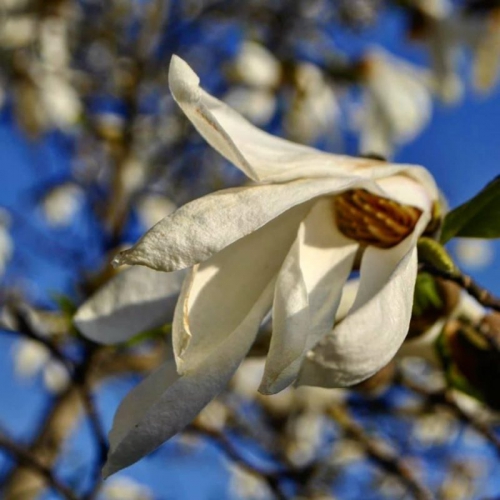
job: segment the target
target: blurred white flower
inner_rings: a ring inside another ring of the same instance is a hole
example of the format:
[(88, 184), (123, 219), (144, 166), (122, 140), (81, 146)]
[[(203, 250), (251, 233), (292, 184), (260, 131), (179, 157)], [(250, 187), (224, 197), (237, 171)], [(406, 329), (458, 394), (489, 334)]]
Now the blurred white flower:
[[(185, 62), (174, 56), (170, 69), (170, 86), (175, 99), (206, 140), (256, 183), (211, 194), (185, 205), (151, 229), (132, 249), (119, 253), (114, 264), (138, 264), (168, 272), (193, 266), (184, 282), (173, 320), (173, 346), (175, 361), (168, 361), (129, 393), (118, 410), (110, 436), (111, 450), (104, 474), (109, 474), (131, 464), (183, 428), (226, 386), (253, 343), (262, 320), (273, 307), (273, 333), (260, 390), (264, 394), (276, 393), (294, 382), (327, 387), (352, 385), (369, 377), (390, 361), (405, 338), (410, 320), (417, 267), (416, 241), (431, 220), (431, 208), (439, 196), (432, 176), (422, 167), (392, 164), (329, 154), (273, 137), (255, 128), (235, 111), (200, 89), (198, 78)], [(332, 326), (342, 290), (361, 246), (360, 286), (353, 309), (339, 325)], [(115, 337), (116, 331), (100, 331), (103, 342)]]
[(431, 414), (419, 416), (413, 427), (412, 433), (412, 437), (424, 445), (429, 446), (443, 444), (450, 440), (452, 440), (459, 430), (456, 419), (452, 415), (442, 412), (434, 412)]
[(366, 453), (361, 444), (356, 441), (344, 438), (345, 439), (338, 440), (334, 445), (331, 455), (330, 461), (333, 465), (342, 466), (349, 464), (366, 459)]
[(47, 348), (39, 342), (31, 340), (24, 340), (15, 344), (14, 351), (14, 364), (16, 373), (19, 377), (26, 378), (31, 378), (41, 371), (50, 358), (50, 354)]
[(46, 126), (54, 126), (63, 130), (73, 126), (77, 123), (81, 115), (82, 107), (79, 95), (75, 89), (66, 78), (58, 74), (47, 72), (41, 76), (38, 82), (41, 100), (44, 107), (46, 122)]
[(291, 137), (302, 142), (309, 143), (313, 141), (323, 134), (333, 135), (336, 131), (340, 111), (331, 83), (327, 82), (321, 70), (311, 63), (300, 63), (295, 70), (296, 87), (293, 95), (290, 109), (286, 116), (285, 124)]
[(84, 192), (79, 186), (70, 182), (68, 182), (57, 186), (50, 190), (45, 196), (42, 202), (42, 209), (45, 217), (51, 226), (58, 227), (64, 227), (70, 225), (77, 212), (80, 210), (84, 199)]
[(151, 228), (162, 219), (175, 211), (176, 207), (175, 203), (166, 197), (159, 194), (146, 194), (140, 198), (137, 204), (138, 214), (144, 228)]
[(395, 146), (412, 140), (426, 125), (430, 119), (432, 111), (432, 100), (428, 84), (428, 76), (426, 71), (392, 55), (382, 49), (378, 48), (368, 53), (364, 62), (364, 74), (365, 90), (361, 121), (361, 127), (360, 150), (366, 154), (375, 154), (385, 157), (391, 157)]
[(37, 31), (36, 28), (36, 20), (34, 16), (30, 15), (21, 15), (10, 16), (2, 20), (0, 27), (0, 47), (7, 49), (14, 49), (24, 47), (34, 42)]
[(101, 492), (101, 500), (153, 500), (153, 493), (148, 487), (127, 476), (117, 476), (119, 477), (112, 478), (104, 483)]
[(495, 254), (492, 241), (483, 239), (465, 238), (458, 238), (455, 242), (455, 253), (460, 264), (469, 269), (474, 270), (478, 270), (490, 266), (493, 262)]
[(197, 418), (197, 422), (201, 424), (205, 428), (219, 431), (223, 429), (226, 423), (228, 415), (228, 410), (226, 406), (221, 402), (217, 400), (213, 400), (201, 411)]
[(500, 9), (494, 9), (479, 19), (473, 19), (469, 22), (476, 22), (477, 36), (474, 45), (474, 55), (473, 78), (474, 84), (477, 89), (483, 92), (491, 90), (498, 81), (500, 66)]
[(276, 107), (276, 97), (273, 91), (265, 88), (237, 87), (230, 90), (226, 95), (224, 100), (228, 105), (236, 110), (256, 125), (264, 125), (268, 123), (275, 113)]
[(25, 6), (26, 7), (30, 0), (0, 0), (0, 9), (4, 9), (6, 11), (22, 10)]
[(322, 439), (325, 426), (325, 417), (321, 414), (316, 412), (306, 411), (301, 414), (289, 422), (289, 426), (287, 430), (286, 454), (291, 463), (298, 467), (304, 467), (315, 459), (322, 443)]
[(68, 386), (71, 380), (67, 369), (60, 361), (54, 360), (50, 360), (46, 365), (43, 371), (43, 379), (45, 387), (51, 392), (57, 394), (63, 392)]
[(229, 488), (230, 490), (231, 498), (242, 500), (272, 500), (274, 496), (267, 485), (262, 478), (250, 472), (235, 464), (231, 464), (229, 467), (229, 471), (231, 475)]
[(64, 391), (69, 385), (70, 379), (67, 369), (62, 363), (52, 358), (48, 349), (42, 343), (27, 339), (23, 339), (15, 344), (13, 350), (14, 365), (16, 374), (20, 377), (25, 379), (29, 379), (41, 373), (45, 387), (51, 393), (58, 394)]
[(250, 41), (245, 41), (242, 45), (240, 51), (233, 64), (232, 70), (234, 74), (240, 82), (250, 86), (264, 88), (268, 89), (277, 85), (281, 76), (281, 68), (279, 62), (272, 53), (259, 43)]

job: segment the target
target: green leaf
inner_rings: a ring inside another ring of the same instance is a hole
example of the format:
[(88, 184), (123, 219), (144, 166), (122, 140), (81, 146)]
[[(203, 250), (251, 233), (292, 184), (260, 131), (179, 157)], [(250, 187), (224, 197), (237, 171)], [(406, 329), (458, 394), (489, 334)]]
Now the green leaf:
[(441, 242), (445, 243), (454, 237), (500, 238), (500, 175), (492, 181), (480, 192), (470, 200), (448, 213), (444, 220), (441, 238)]

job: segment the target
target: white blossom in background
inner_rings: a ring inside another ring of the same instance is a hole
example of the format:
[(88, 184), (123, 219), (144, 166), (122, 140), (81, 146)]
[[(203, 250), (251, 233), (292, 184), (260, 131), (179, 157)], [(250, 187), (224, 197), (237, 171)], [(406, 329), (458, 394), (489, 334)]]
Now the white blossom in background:
[(206, 406), (200, 413), (197, 418), (197, 422), (205, 428), (218, 431), (222, 431), (226, 423), (228, 416), (228, 410), (226, 406), (219, 400), (215, 399)]
[(428, 446), (442, 445), (456, 437), (459, 431), (459, 427), (455, 418), (450, 414), (449, 414), (442, 411), (420, 416), (414, 423), (412, 431), (412, 438), (416, 440), (421, 444)]
[(286, 432), (287, 436), (285, 451), (288, 460), (297, 467), (303, 467), (315, 460), (323, 441), (323, 437), (325, 429), (325, 417), (320, 413), (312, 411), (305, 411), (290, 421)]
[(331, 83), (326, 80), (321, 69), (311, 63), (300, 63), (295, 70), (295, 76), (296, 84), (288, 111), (285, 120), (285, 125), (290, 136), (294, 139), (309, 144), (323, 134), (333, 136), (337, 133), (340, 112), (338, 103)]
[(41, 102), (44, 108), (47, 126), (54, 126), (64, 130), (75, 125), (81, 116), (82, 107), (78, 93), (68, 80), (56, 74), (44, 73), (38, 82), (40, 92)]
[[(141, 264), (165, 273), (190, 268), (182, 288), (173, 319), (173, 359), (166, 362), (129, 393), (118, 410), (110, 436), (111, 448), (104, 474), (110, 474), (129, 465), (182, 429), (227, 385), (254, 342), (260, 324), (271, 308), (273, 312), (273, 334), (259, 390), (266, 395), (278, 392), (293, 383), (330, 387), (353, 385), (371, 376), (391, 360), (406, 336), (410, 319), (417, 268), (416, 242), (431, 220), (433, 207), (439, 196), (433, 177), (422, 167), (393, 164), (330, 154), (274, 137), (258, 130), (228, 106), (200, 89), (198, 77), (185, 62), (174, 56), (170, 68), (170, 86), (177, 103), (209, 143), (244, 172), (255, 184), (217, 192), (189, 203), (153, 227), (132, 249), (119, 253), (114, 264)], [(332, 328), (341, 293), (361, 248), (360, 285), (354, 306), (341, 323)], [(130, 329), (98, 331), (102, 342), (130, 339)], [(86, 323), (101, 320), (92, 313)], [(77, 326), (81, 324), (82, 314), (77, 314)], [(133, 306), (140, 312), (140, 301)]]
[(41, 373), (45, 388), (53, 394), (58, 394), (64, 391), (68, 386), (70, 382), (70, 378), (66, 367), (60, 362), (52, 358), (48, 349), (41, 343), (36, 341), (23, 339), (15, 344), (13, 350), (13, 355), (15, 372), (17, 376), (23, 379), (31, 379)]
[(272, 88), (277, 86), (281, 77), (281, 67), (279, 62), (273, 54), (262, 45), (256, 42), (249, 41), (245, 41), (232, 65), (231, 72), (240, 82), (252, 87), (267, 89)]
[(236, 500), (272, 500), (274, 497), (268, 486), (261, 477), (257, 476), (235, 464), (228, 465), (230, 476), (230, 481), (229, 488), (230, 498), (234, 498)]
[[(459, 66), (462, 55), (461, 50), (461, 38), (459, 33), (461, 29), (461, 18), (452, 12), (452, 3), (448, 0), (437, 0), (433, 8), (426, 11), (427, 16), (423, 30), (423, 40), (429, 51), (431, 59), (431, 87), (436, 94), (443, 102), (451, 104), (461, 99), (464, 91), (464, 87), (459, 74)], [(427, 0), (424, 4), (431, 5)]]
[(377, 48), (370, 51), (365, 57), (363, 73), (364, 89), (364, 95), (360, 119), (360, 149), (362, 153), (379, 155), (386, 158), (391, 157), (396, 146), (413, 140), (429, 122), (432, 112), (432, 99), (429, 87), (429, 76), (426, 71), (390, 54), (381, 48)]
[(275, 92), (281, 77), (281, 67), (279, 62), (272, 53), (259, 43), (250, 41), (245, 41), (242, 46), (230, 69), (230, 75), (241, 85), (232, 87), (224, 97), (224, 101), (256, 125), (266, 125), (275, 113), (277, 103)]
[(335, 466), (344, 466), (364, 460), (366, 457), (366, 453), (362, 446), (359, 442), (349, 439), (344, 438), (336, 441), (334, 444), (329, 462)]
[(63, 363), (57, 360), (51, 359), (44, 368), (42, 374), (44, 384), (48, 391), (55, 394), (62, 393), (69, 385), (71, 381), (67, 368), (65, 367)]
[(119, 476), (110, 479), (104, 483), (101, 492), (100, 500), (154, 500), (153, 492), (146, 486), (127, 476)]
[(491, 265), (494, 260), (495, 254), (493, 242), (489, 240), (469, 238), (456, 238), (454, 248), (456, 257), (461, 265), (468, 269), (475, 270), (483, 269)]
[(9, 231), (10, 226), (11, 222), (9, 213), (5, 210), (0, 208), (0, 279), (5, 272), (7, 267), (7, 266), (13, 255), (14, 251), (14, 243)]
[(273, 90), (268, 89), (244, 87), (234, 87), (225, 95), (224, 100), (228, 105), (236, 110), (256, 125), (265, 125), (271, 120), (276, 110), (276, 97)]
[(72, 182), (68, 182), (57, 186), (50, 190), (45, 196), (42, 201), (42, 210), (45, 217), (49, 224), (55, 227), (65, 227), (70, 225), (78, 211), (81, 209), (84, 199), (84, 192), (82, 188)]
[(139, 217), (144, 228), (150, 228), (162, 219), (174, 212), (177, 207), (174, 202), (166, 197), (159, 194), (145, 194), (137, 201), (137, 208)]
[(82, 106), (79, 95), (72, 83), (72, 73), (70, 67), (71, 55), (69, 49), (69, 32), (70, 28), (68, 20), (62, 17), (47, 17), (40, 26), (40, 61), (35, 80), (38, 87), (43, 108), (46, 128), (55, 127), (65, 130), (75, 126), (82, 114)]
[(14, 363), (16, 375), (22, 378), (29, 378), (33, 377), (42, 370), (50, 358), (50, 354), (47, 348), (39, 342), (31, 340), (24, 340), (17, 343), (14, 348)]
[(500, 11), (498, 8), (478, 19), (463, 21), (476, 24), (477, 33), (474, 50), (473, 82), (476, 88), (483, 93), (490, 91), (498, 82), (500, 71)]
[(33, 15), (23, 14), (19, 14), (17, 15), (9, 16), (2, 20), (0, 24), (0, 46), (4, 49), (16, 49), (25, 47), (34, 42), (37, 33), (36, 26), (36, 20)]
[(9, 11), (19, 11), (26, 7), (30, 1), (31, 0), (0, 0), (0, 9), (1, 9), (10, 13)]

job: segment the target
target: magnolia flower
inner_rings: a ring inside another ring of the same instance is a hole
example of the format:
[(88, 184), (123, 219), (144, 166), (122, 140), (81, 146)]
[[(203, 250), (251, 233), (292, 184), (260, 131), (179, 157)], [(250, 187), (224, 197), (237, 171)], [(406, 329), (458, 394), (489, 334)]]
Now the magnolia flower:
[(45, 387), (50, 392), (54, 394), (59, 394), (65, 390), (68, 386), (70, 379), (67, 368), (59, 361), (50, 357), (50, 353), (44, 345), (38, 342), (30, 340), (23, 340), (15, 344), (14, 353), (14, 362), (16, 374), (20, 377), (26, 379), (32, 378), (41, 373)]
[[(254, 342), (260, 323), (272, 307), (273, 333), (260, 391), (267, 394), (278, 392), (294, 382), (328, 387), (352, 385), (368, 378), (388, 363), (403, 342), (409, 325), (417, 266), (416, 240), (430, 223), (433, 203), (439, 198), (433, 178), (423, 167), (392, 164), (329, 154), (273, 137), (255, 128), (236, 112), (201, 89), (198, 77), (184, 61), (174, 56), (169, 70), (170, 88), (177, 103), (209, 143), (255, 182), (251, 185), (219, 191), (189, 203), (158, 223), (131, 249), (119, 253), (114, 264), (140, 264), (165, 273), (190, 268), (182, 287), (173, 320), (173, 350), (175, 361), (169, 360), (128, 394), (118, 410), (110, 436), (110, 453), (104, 473), (109, 474), (129, 465), (181, 430), (225, 387)], [(360, 288), (350, 313), (331, 331), (343, 286), (357, 261), (360, 257)], [(107, 342), (128, 336), (126, 328), (100, 331), (100, 340)], [(319, 341), (321, 351), (305, 362), (307, 354)], [(169, 276), (160, 274), (158, 281), (167, 281)], [(111, 306), (106, 313), (116, 319)]]
[(365, 83), (360, 144), (361, 151), (386, 157), (391, 155), (395, 146), (412, 140), (426, 125), (429, 121), (432, 113), (432, 99), (429, 87), (429, 76), (426, 71), (399, 58), (381, 49), (377, 48), (370, 51), (365, 58), (363, 68), (363, 78)]

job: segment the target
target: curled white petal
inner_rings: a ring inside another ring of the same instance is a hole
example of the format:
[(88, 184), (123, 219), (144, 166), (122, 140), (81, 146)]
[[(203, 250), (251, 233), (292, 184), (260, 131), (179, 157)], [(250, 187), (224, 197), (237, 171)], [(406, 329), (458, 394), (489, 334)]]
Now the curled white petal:
[(94, 341), (105, 344), (112, 344), (126, 341), (136, 334), (172, 321), (175, 305), (186, 273), (182, 271), (171, 273), (162, 273), (143, 267), (133, 267), (118, 274), (99, 290), (79, 308), (74, 318), (75, 324), (84, 335)]
[(207, 404), (224, 389), (248, 351), (255, 338), (259, 323), (270, 305), (272, 298), (272, 286), (268, 286), (257, 300), (243, 324), (238, 328), (215, 350), (203, 361), (182, 376), (178, 376), (174, 361), (168, 361), (129, 393), (122, 402), (115, 416), (112, 429), (109, 435), (110, 449), (107, 462), (103, 471), (105, 477), (132, 464), (155, 449), (190, 423)]

